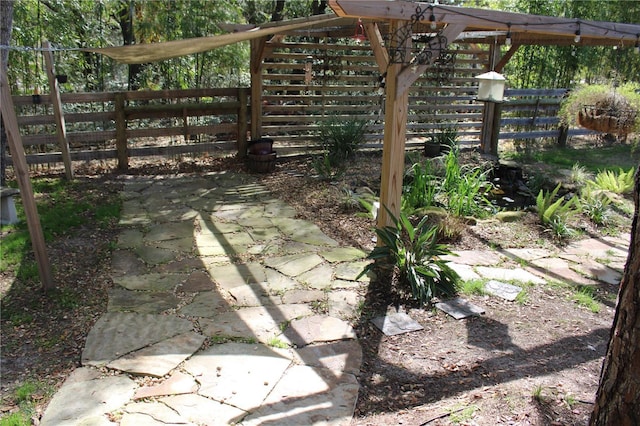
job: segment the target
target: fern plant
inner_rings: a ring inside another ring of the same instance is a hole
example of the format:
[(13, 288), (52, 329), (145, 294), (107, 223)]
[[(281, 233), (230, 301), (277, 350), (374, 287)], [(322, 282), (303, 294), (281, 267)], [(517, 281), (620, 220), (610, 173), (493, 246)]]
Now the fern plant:
[(625, 172), (622, 168), (617, 173), (610, 170), (600, 171), (596, 176), (594, 180), (590, 180), (586, 183), (590, 186), (603, 190), (612, 192), (618, 194), (627, 194), (634, 190), (634, 180), (635, 168), (632, 168)]
[[(433, 298), (441, 295), (452, 296), (458, 292), (459, 275), (442, 260), (442, 256), (452, 254), (446, 246), (437, 242), (438, 227), (427, 224), (427, 215), (414, 227), (406, 214), (400, 213), (401, 217), (397, 218), (384, 206), (395, 225), (376, 229), (376, 233), (379, 239), (384, 245), (378, 246), (368, 255), (368, 259), (377, 260), (390, 260), (398, 271), (400, 284), (409, 286), (413, 297), (422, 305), (429, 304)], [(376, 265), (372, 262), (361, 272), (360, 277), (373, 269)]]

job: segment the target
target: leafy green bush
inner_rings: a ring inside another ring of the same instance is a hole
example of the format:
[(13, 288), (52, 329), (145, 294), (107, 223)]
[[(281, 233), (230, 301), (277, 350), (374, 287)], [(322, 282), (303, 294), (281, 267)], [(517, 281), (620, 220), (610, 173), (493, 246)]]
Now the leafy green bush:
[[(388, 214), (392, 218), (394, 225), (376, 229), (377, 236), (384, 245), (378, 246), (368, 255), (367, 259), (378, 260), (390, 260), (399, 273), (400, 284), (409, 285), (413, 297), (422, 305), (429, 304), (433, 298), (442, 295), (451, 296), (456, 294), (459, 280), (459, 275), (444, 262), (441, 257), (452, 253), (446, 246), (437, 242), (437, 236), (438, 228), (427, 223), (428, 217), (424, 216), (414, 228), (407, 215), (402, 212), (398, 219), (387, 209)], [(361, 272), (360, 276), (370, 271), (376, 266), (372, 262)]]
[(621, 169), (616, 173), (616, 172), (609, 170), (601, 171), (596, 175), (594, 180), (587, 181), (587, 185), (603, 190), (612, 192), (618, 194), (626, 194), (632, 192), (634, 187), (634, 180), (635, 168), (631, 168), (626, 172)]
[(428, 135), (428, 143), (438, 145), (445, 150), (452, 148), (456, 148), (457, 146), (458, 133), (457, 128), (453, 125), (446, 125), (435, 129), (432, 133)]
[(367, 120), (351, 119), (341, 119), (337, 117), (333, 117), (328, 120), (321, 122), (319, 129), (321, 143), (328, 154), (329, 161), (332, 166), (336, 166), (353, 157), (359, 148), (365, 141), (365, 133), (367, 124)]

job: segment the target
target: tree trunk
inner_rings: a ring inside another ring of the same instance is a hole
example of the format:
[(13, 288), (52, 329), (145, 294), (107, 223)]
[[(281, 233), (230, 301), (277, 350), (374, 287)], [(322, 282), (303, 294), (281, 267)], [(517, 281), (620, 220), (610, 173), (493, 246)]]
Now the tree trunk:
[(636, 172), (634, 199), (635, 209), (632, 226), (629, 253), (619, 291), (616, 311), (609, 343), (593, 410), (589, 425), (633, 426), (640, 425), (640, 229), (638, 221), (640, 202), (640, 173)]

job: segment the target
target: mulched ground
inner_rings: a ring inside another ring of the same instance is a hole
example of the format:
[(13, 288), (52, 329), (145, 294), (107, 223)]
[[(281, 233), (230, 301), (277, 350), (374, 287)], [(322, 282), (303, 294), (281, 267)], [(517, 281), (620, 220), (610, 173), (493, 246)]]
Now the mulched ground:
[[(355, 324), (364, 352), (364, 361), (360, 378), (361, 388), (354, 425), (412, 424), (524, 425), (528, 424), (571, 425), (585, 424), (591, 409), (614, 310), (616, 287), (603, 286), (598, 293), (603, 303), (601, 311), (595, 314), (569, 300), (567, 289), (542, 286), (528, 288), (528, 300), (523, 304), (504, 302), (482, 296), (470, 296), (471, 301), (483, 306), (487, 312), (481, 317), (458, 321), (430, 308), (418, 308), (390, 291), (391, 277), (383, 277), (368, 287), (363, 315)], [(47, 245), (59, 289), (45, 298), (36, 283), (20, 283), (10, 273), (0, 276), (2, 300), (2, 413), (16, 410), (11, 390), (27, 379), (42, 381), (54, 388), (60, 385), (69, 372), (78, 366), (86, 334), (106, 308), (106, 292), (112, 285), (110, 277), (110, 246), (118, 232), (117, 225), (103, 230), (90, 221), (82, 228)], [(344, 244), (369, 250), (373, 247), (374, 221), (357, 213), (348, 192), (365, 186), (375, 191), (379, 188), (380, 154), (359, 154), (338, 182), (325, 182), (315, 177), (310, 158), (280, 159), (275, 172), (258, 176), (278, 197), (296, 207), (300, 217), (316, 222), (326, 234)], [(463, 236), (451, 244), (453, 249), (489, 249), (497, 243), (505, 247), (552, 247), (557, 243), (537, 225), (533, 214), (517, 224), (505, 224), (493, 221), (465, 226)], [(244, 164), (233, 158), (201, 158), (196, 160), (134, 162), (129, 173), (155, 175), (244, 169)], [(119, 189), (110, 164), (79, 166), (77, 196), (90, 191), (103, 191), (106, 198)], [(367, 320), (374, 316), (396, 308), (405, 309), (425, 330), (392, 337), (385, 336)], [(35, 398), (40, 411), (46, 406), (48, 396), (37, 394)], [(44, 170), (41, 174), (61, 176), (61, 171)]]

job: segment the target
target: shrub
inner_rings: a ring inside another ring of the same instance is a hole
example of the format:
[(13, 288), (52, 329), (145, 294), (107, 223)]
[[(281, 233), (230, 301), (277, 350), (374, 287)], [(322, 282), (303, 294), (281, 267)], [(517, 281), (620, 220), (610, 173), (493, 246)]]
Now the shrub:
[(483, 195), (490, 189), (491, 184), (488, 180), (488, 171), (483, 171), (480, 167), (466, 168), (461, 167), (458, 160), (459, 152), (457, 148), (452, 148), (445, 158), (445, 176), (442, 186), (447, 195), (447, 208), (453, 214), (457, 216), (468, 216), (485, 217), (488, 213), (488, 209), (493, 209), (492, 203)]
[(319, 127), (320, 139), (324, 148), (327, 152), (329, 161), (332, 166), (336, 166), (353, 157), (359, 148), (365, 141), (365, 133), (367, 122), (366, 120), (350, 119), (342, 119), (334, 117), (326, 121), (321, 122)]
[[(451, 253), (446, 246), (437, 242), (437, 236), (438, 228), (428, 224), (428, 217), (424, 216), (414, 228), (407, 215), (402, 212), (398, 219), (387, 209), (388, 214), (392, 218), (394, 225), (376, 229), (376, 233), (379, 239), (384, 245), (374, 248), (367, 258), (374, 260), (390, 260), (398, 271), (400, 284), (409, 286), (413, 297), (422, 305), (429, 304), (433, 298), (442, 295), (451, 296), (456, 294), (459, 280), (459, 275), (444, 262), (441, 257)], [(370, 264), (360, 273), (360, 277), (373, 269), (376, 264)]]
[(333, 164), (328, 152), (324, 152), (320, 157), (316, 157), (313, 161), (313, 167), (315, 171), (322, 180), (327, 181), (331, 181), (339, 179), (345, 173), (344, 167), (340, 164)]
[(458, 133), (457, 128), (453, 125), (447, 125), (437, 128), (430, 134), (428, 136), (428, 143), (433, 144), (439, 145), (442, 149), (447, 150), (451, 148), (456, 148), (457, 146)]

